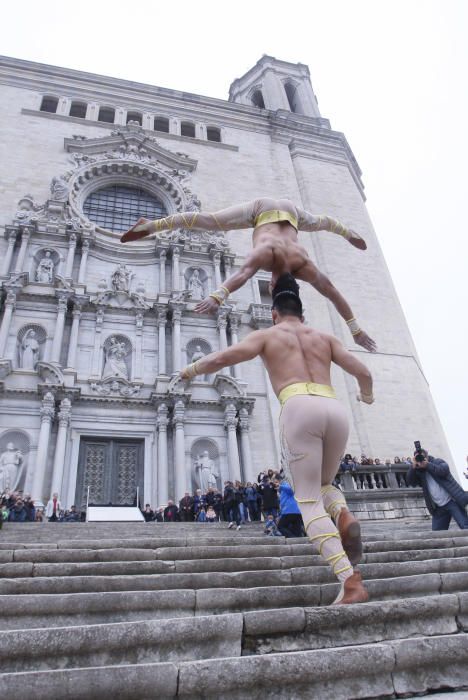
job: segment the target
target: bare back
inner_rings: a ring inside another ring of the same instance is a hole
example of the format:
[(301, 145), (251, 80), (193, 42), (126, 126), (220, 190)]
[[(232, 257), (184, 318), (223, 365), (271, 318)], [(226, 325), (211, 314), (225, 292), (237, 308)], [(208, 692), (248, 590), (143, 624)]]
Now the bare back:
[(264, 345), (261, 356), (269, 374), (274, 391), (277, 395), (285, 387), (293, 383), (302, 382), (312, 382), (329, 385), (331, 383), (330, 370), (332, 359), (332, 350), (331, 337), (306, 326), (298, 320), (286, 320), (264, 332)]

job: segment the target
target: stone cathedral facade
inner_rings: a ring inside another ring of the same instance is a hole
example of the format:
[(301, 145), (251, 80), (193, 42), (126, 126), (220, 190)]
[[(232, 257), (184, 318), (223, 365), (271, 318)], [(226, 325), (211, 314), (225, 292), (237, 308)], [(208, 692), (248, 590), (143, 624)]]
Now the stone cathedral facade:
[(370, 356), (354, 345), (346, 327), (333, 308), (310, 287), (302, 288), (308, 323), (338, 336), (370, 366), (375, 378), (376, 403), (370, 407), (357, 404), (355, 381), (337, 370), (333, 382), (352, 419), (349, 452), (383, 457), (408, 454), (416, 437), (442, 457), (450, 454), (415, 350), (364, 203), (360, 169), (345, 138), (320, 114), (307, 67), (264, 56), (250, 71), (232, 83), (227, 101), (7, 58), (0, 59), (0, 131), (1, 135), (0, 244), (1, 323), (0, 328), (0, 488), (21, 488), (41, 502), (57, 491), (64, 505), (84, 505), (89, 488), (91, 502), (132, 503), (138, 487), (141, 502), (159, 505), (199, 486), (202, 472), (220, 487), (226, 479), (253, 480), (261, 469), (280, 464), (276, 425), (279, 409), (260, 360), (185, 384), (177, 379), (177, 370), (194, 358), (236, 342), (252, 330), (270, 325), (268, 274), (260, 273), (212, 317), (195, 315), (195, 302), (221, 283), (241, 261), (251, 246), (251, 231), (208, 233), (183, 230), (124, 246), (118, 236), (141, 215), (151, 218), (179, 211), (214, 210), (263, 195), (288, 197), (310, 212), (333, 215), (362, 234), (369, 244), (364, 254), (330, 233), (299, 234), (310, 255), (348, 299), (360, 324), (377, 341), (380, 353)]

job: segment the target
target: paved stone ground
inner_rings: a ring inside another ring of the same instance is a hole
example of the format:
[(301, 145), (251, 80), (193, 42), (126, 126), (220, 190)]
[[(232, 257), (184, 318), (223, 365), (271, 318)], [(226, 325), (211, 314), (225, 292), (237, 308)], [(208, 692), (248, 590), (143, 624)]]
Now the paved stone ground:
[(372, 598), (368, 604), (334, 608), (329, 605), (339, 590), (329, 571), (308, 541), (263, 537), (260, 524), (248, 524), (239, 532), (226, 529), (226, 524), (6, 524), (0, 535), (0, 697), (45, 699), (104, 698), (138, 700), (148, 698), (298, 699), (341, 700), (427, 696), (433, 699), (468, 697), (468, 533), (458, 530), (432, 534), (428, 521), (407, 520), (364, 525), (364, 555), (360, 568)]

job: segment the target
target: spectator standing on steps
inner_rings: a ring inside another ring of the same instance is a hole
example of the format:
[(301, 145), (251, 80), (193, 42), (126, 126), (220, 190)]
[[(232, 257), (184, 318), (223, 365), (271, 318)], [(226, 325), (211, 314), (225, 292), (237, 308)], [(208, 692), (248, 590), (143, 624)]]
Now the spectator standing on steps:
[[(432, 531), (448, 530), (452, 517), (461, 529), (468, 529), (468, 518), (465, 508), (468, 503), (468, 493), (464, 491), (451, 474), (448, 464), (444, 460), (435, 458), (429, 455), (427, 451), (423, 449), (420, 454), (415, 450), (413, 462), (407, 472), (406, 479), (409, 486), (422, 486), (426, 505), (432, 517)], [(424, 457), (419, 461), (416, 457)]]
[(168, 504), (164, 511), (164, 522), (176, 522), (180, 521), (179, 509), (172, 500), (168, 500)]

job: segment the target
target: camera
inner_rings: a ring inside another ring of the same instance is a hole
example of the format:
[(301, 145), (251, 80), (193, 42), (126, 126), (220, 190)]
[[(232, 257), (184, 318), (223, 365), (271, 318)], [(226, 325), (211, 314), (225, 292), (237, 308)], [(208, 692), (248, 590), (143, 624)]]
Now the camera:
[(416, 462), (421, 463), (425, 461), (426, 460), (426, 456), (424, 453), (423, 448), (422, 450), (420, 441), (415, 441), (414, 444), (415, 448), (415, 452), (414, 457)]

